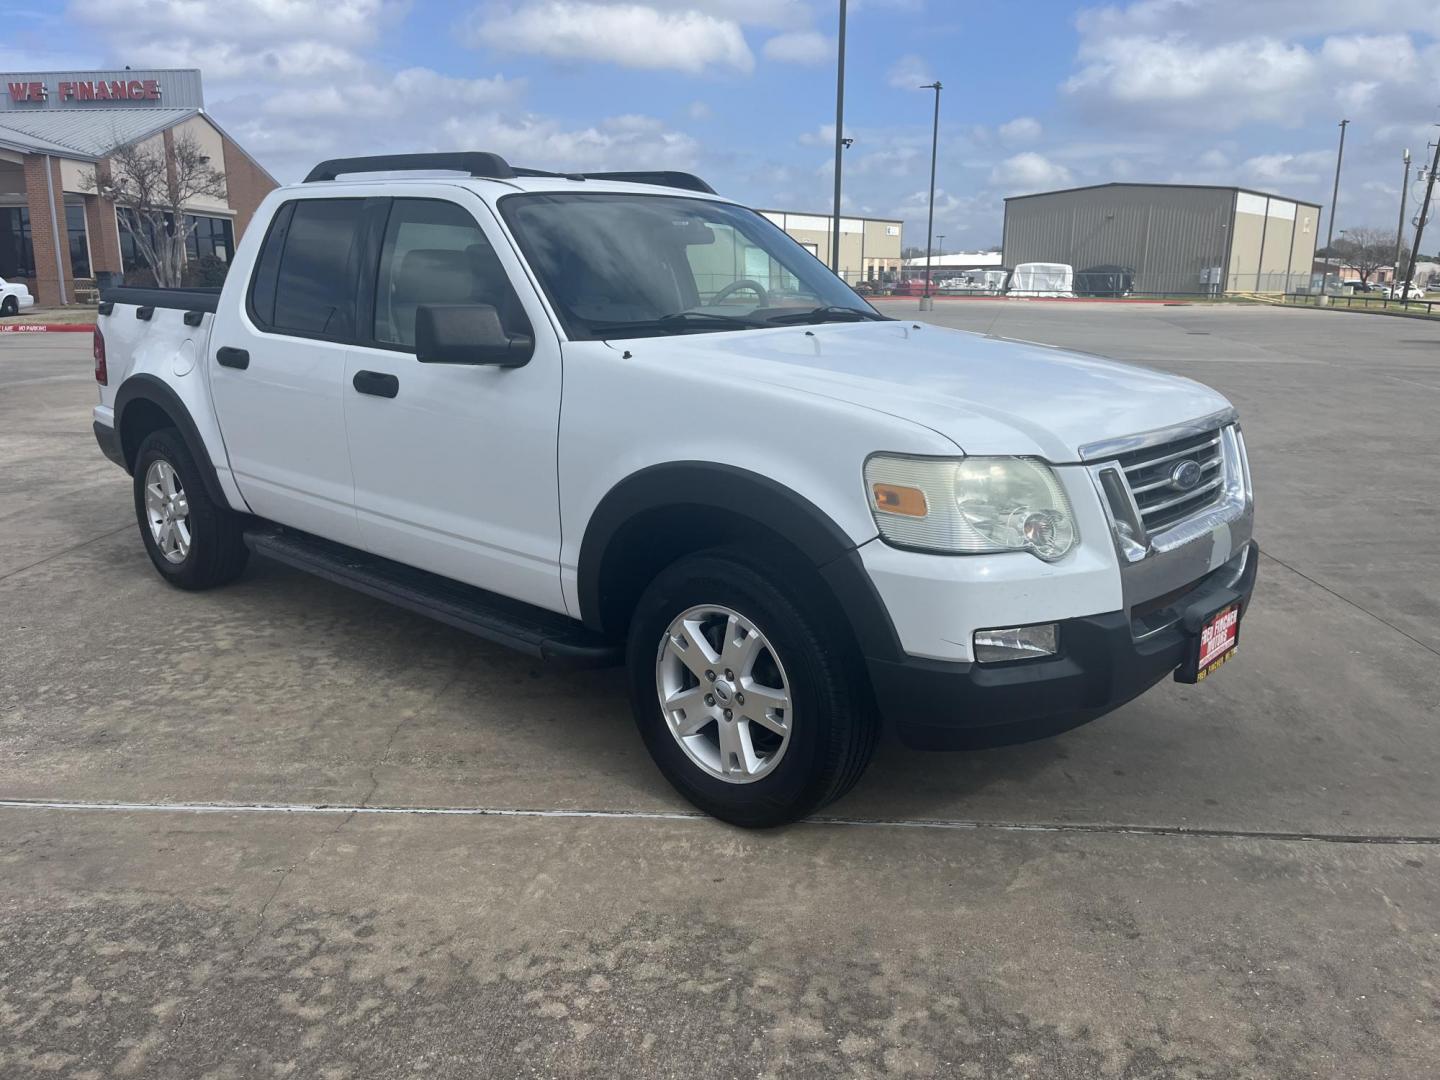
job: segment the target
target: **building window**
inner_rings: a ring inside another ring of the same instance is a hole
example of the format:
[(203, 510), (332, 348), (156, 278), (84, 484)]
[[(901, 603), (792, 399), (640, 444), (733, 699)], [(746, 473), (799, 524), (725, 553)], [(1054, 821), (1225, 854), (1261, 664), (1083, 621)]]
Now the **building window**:
[(83, 205), (65, 204), (65, 214), (72, 273), (73, 278), (84, 279), (92, 277), (87, 235), (85, 210)]
[(0, 278), (36, 277), (28, 207), (0, 207)]
[(187, 215), (191, 231), (187, 241), (187, 253), (191, 261), (211, 257), (228, 264), (233, 254), (233, 228), (230, 220), (224, 218)]
[(148, 236), (153, 233), (149, 215), (142, 216), (132, 207), (116, 207), (120, 249), (122, 260), (122, 268), (125, 272), (148, 269), (148, 265), (132, 230), (143, 230)]

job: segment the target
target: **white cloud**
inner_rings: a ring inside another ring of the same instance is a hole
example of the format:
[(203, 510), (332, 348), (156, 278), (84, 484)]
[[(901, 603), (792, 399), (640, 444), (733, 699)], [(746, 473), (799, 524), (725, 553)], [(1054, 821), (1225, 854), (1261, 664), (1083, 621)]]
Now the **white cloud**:
[(327, 83), (300, 93), (266, 99), (262, 107), (267, 114), (284, 117), (352, 117), (358, 115), (371, 119), (390, 118), (410, 114), (423, 102), (442, 102), (448, 107), (489, 107), (514, 101), (524, 89), (524, 80), (507, 80), (504, 76), (476, 79), (462, 79), (445, 76), (426, 68), (412, 68), (395, 73), (387, 78), (374, 77), (343, 84)]
[(473, 43), (500, 50), (574, 61), (605, 61), (640, 69), (672, 69), (696, 74), (714, 66), (750, 72), (755, 61), (736, 20), (695, 10), (664, 10), (642, 3), (611, 4), (587, 0), (542, 0), (520, 6), (491, 9), (471, 22), (470, 33)]
[(837, 54), (837, 43), (834, 39), (816, 31), (799, 31), (774, 36), (766, 42), (763, 51), (766, 58), (774, 61), (810, 65), (829, 63), (835, 61)]
[(319, 39), (336, 46), (353, 46), (374, 41), (387, 24), (402, 16), (408, 4), (394, 0), (150, 0), (139, 5), (72, 3), (71, 14), (78, 22), (128, 39), (138, 37), (159, 38), (158, 31), (185, 43), (222, 41), (228, 44), (260, 41), (280, 44), (299, 39)]
[(1073, 184), (1073, 175), (1067, 167), (1056, 163), (1037, 153), (1031, 152), (1022, 152), (1004, 160), (995, 166), (990, 175), (990, 183), (994, 186), (1003, 189), (1007, 195), (1022, 194)]
[(1251, 120), (1261, 119), (1279, 123), (1298, 123), (1297, 103), (1316, 81), (1317, 65), (1314, 56), (1302, 46), (1266, 37), (1204, 46), (1174, 35), (1162, 38), (1116, 37), (1089, 41), (1082, 49), (1083, 68), (1062, 85), (1065, 93), (1101, 111), (1117, 106), (1135, 112), (1147, 110), (1156, 118), (1172, 118), (1178, 114), (1208, 126), (1235, 127)]
[(1101, 37), (1139, 33), (1155, 34), (1182, 33), (1199, 40), (1227, 40), (1255, 35), (1310, 36), (1371, 30), (1440, 33), (1440, 12), (1433, 4), (1414, 0), (1368, 0), (1364, 3), (1343, 0), (1140, 0), (1128, 3), (1113, 3), (1083, 11), (1075, 21), (1082, 35)]
[(713, 114), (712, 108), (704, 101), (697, 100), (691, 103), (686, 110), (686, 114), (690, 120), (697, 121), (709, 119)]
[(836, 130), (834, 123), (820, 125), (816, 128), (801, 134), (797, 139), (800, 144), (806, 146), (834, 146)]
[(1292, 187), (1299, 184), (1311, 185), (1323, 180), (1333, 167), (1335, 158), (1331, 152), (1317, 150), (1298, 153), (1273, 153), (1254, 156), (1241, 163), (1238, 170), (1245, 178), (1253, 182)]
[(494, 113), (450, 118), (441, 128), (447, 148), (482, 146), (526, 167), (585, 170), (635, 168), (638, 161), (648, 168), (694, 168), (699, 144), (691, 136), (668, 129), (656, 118), (634, 115), (615, 116), (592, 126), (569, 127), (552, 118), (532, 114), (519, 116)]
[(1021, 116), (1003, 124), (998, 129), (999, 137), (1006, 143), (1015, 144), (1032, 142), (1040, 138), (1043, 130), (1039, 121), (1032, 117), (1026, 116)]
[(898, 89), (915, 89), (936, 81), (926, 61), (916, 54), (906, 54), (898, 59), (888, 73), (888, 81), (891, 86)]

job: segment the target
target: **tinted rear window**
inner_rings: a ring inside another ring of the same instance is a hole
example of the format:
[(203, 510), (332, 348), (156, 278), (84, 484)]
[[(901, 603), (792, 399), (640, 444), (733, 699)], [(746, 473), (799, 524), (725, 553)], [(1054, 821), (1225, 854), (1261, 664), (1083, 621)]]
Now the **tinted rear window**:
[(359, 199), (298, 200), (278, 216), (258, 262), (252, 290), (253, 314), (275, 332), (348, 340), (354, 336), (356, 288), (354, 259), (364, 202)]

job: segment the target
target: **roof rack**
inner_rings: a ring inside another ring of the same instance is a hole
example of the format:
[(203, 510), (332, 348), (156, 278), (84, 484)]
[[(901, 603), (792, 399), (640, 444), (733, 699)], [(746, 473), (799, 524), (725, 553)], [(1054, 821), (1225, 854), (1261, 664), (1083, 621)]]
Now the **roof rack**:
[(308, 173), (303, 182), (330, 181), (344, 174), (368, 172), (431, 171), (443, 170), (464, 172), (473, 177), (500, 179), (512, 179), (515, 174), (505, 159), (496, 154), (484, 152), (443, 152), (388, 155), (332, 159), (321, 162)]
[(459, 171), (477, 178), (508, 180), (521, 176), (558, 178), (574, 180), (607, 180), (668, 187), (711, 194), (717, 194), (707, 182), (691, 173), (667, 170), (583, 173), (564, 173), (513, 167), (500, 155), (487, 152), (441, 152), (330, 159), (315, 166), (306, 176), (304, 182), (332, 181), (341, 175), (372, 172), (437, 171)]

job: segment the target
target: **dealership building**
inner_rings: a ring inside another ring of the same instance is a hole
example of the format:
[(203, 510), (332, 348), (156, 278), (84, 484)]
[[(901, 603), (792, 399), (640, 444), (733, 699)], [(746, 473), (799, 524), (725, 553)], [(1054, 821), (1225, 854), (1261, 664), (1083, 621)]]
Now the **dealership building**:
[(1287, 292), (1310, 286), (1321, 206), (1275, 194), (1234, 187), (1176, 184), (1112, 183), (1008, 198), (1005, 202), (1003, 257), (1007, 268), (1031, 262), (1069, 264), (1077, 274), (1077, 287), (1084, 270), (1133, 270), (1132, 292), (1164, 294)]
[[(892, 280), (902, 265), (903, 223), (898, 220), (863, 218), (842, 216), (840, 220), (840, 258), (838, 267), (830, 267), (848, 282)], [(762, 214), (806, 248), (827, 266), (831, 265), (834, 218), (826, 215), (784, 211), (762, 210)]]
[(97, 277), (144, 268), (133, 240), (117, 217), (117, 207), (96, 191), (97, 166), (103, 183), (107, 154), (118, 146), (136, 144), (163, 150), (171, 163), (176, 138), (192, 139), (209, 159), (207, 165), (224, 176), (225, 195), (197, 197), (184, 207), (194, 227), (188, 246), (191, 260), (209, 257), (228, 262), (256, 207), (277, 181), (205, 113), (199, 70), (133, 70), (56, 72), (0, 74), (0, 278), (24, 282), (42, 306), (72, 302), (92, 289)]

